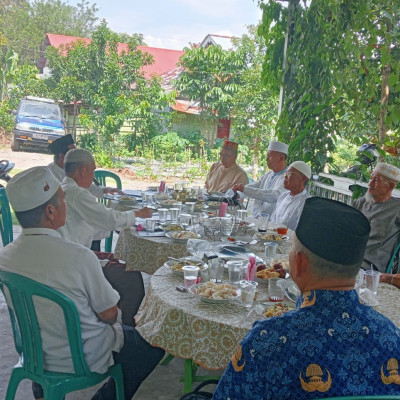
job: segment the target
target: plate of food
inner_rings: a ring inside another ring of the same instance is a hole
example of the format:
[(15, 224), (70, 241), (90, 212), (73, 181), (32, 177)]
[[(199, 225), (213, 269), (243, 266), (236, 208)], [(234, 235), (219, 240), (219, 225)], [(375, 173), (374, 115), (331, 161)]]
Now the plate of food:
[(167, 208), (173, 208), (178, 206), (178, 201), (171, 199), (166, 199), (164, 200), (160, 200), (159, 203), (162, 207)]
[(182, 259), (174, 260), (170, 260), (165, 263), (171, 270), (174, 274), (178, 275), (183, 276), (184, 274), (182, 270), (183, 266), (191, 265), (194, 266), (198, 266), (200, 271), (200, 272), (207, 269), (208, 267), (209, 266), (201, 261), (191, 258), (180, 258)]
[(268, 233), (257, 234), (258, 239), (262, 240), (264, 242), (272, 242), (281, 243), (288, 240), (290, 238), (289, 237), (284, 235), (280, 235), (276, 233), (272, 232), (266, 232)]
[(184, 229), (180, 224), (171, 222), (165, 222), (159, 225), (165, 232), (172, 231), (179, 232), (184, 230)]
[(135, 204), (137, 200), (134, 197), (126, 195), (114, 195), (114, 199), (120, 203), (120, 204), (127, 205), (133, 205)]
[(227, 283), (217, 283), (209, 281), (209, 282), (202, 283), (192, 286), (189, 290), (189, 292), (197, 297), (201, 300), (208, 303), (219, 304), (228, 302), (234, 300), (239, 299), (240, 295), (240, 289), (234, 285)]
[(264, 264), (261, 264), (257, 265), (257, 268), (255, 280), (258, 282), (264, 282), (269, 279), (272, 278), (281, 278), (283, 279), (290, 276), (280, 263), (275, 263), (272, 267), (268, 267)]
[(159, 187), (157, 186), (148, 186), (147, 189), (149, 191), (158, 191)]
[(237, 236), (228, 236), (227, 239), (228, 242), (235, 244), (247, 246), (246, 245), (256, 244), (257, 242), (258, 241), (252, 238), (253, 237)]
[(255, 226), (255, 223), (254, 223), (247, 221), (241, 221), (237, 223), (237, 227), (240, 228), (251, 228)]
[(179, 231), (171, 232), (171, 231), (166, 233), (166, 236), (173, 240), (174, 241), (180, 243), (184, 243), (189, 239), (198, 239), (202, 236), (201, 235), (191, 231)]
[(296, 308), (294, 304), (289, 303), (285, 302), (281, 301), (283, 302), (268, 302), (256, 305), (255, 308), (256, 313), (266, 318), (278, 317), (289, 311), (293, 310)]
[(210, 209), (216, 209), (220, 207), (221, 203), (222, 202), (216, 201), (211, 201), (207, 202), (207, 204)]
[(200, 212), (205, 209), (207, 209), (210, 207), (204, 203), (196, 203), (194, 207), (194, 211), (196, 212)]

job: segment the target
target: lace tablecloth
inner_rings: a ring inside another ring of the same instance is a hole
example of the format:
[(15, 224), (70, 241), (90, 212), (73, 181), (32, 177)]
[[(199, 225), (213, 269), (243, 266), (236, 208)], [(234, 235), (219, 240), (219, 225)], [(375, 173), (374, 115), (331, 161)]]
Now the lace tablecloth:
[[(222, 369), (226, 367), (241, 340), (251, 328), (255, 320), (263, 318), (254, 310), (242, 307), (239, 302), (233, 301), (222, 304), (209, 304), (189, 294), (178, 292), (175, 287), (183, 283), (183, 277), (172, 274), (168, 267), (162, 267), (152, 276), (148, 291), (135, 318), (138, 332), (151, 344), (162, 348), (175, 356), (186, 359), (191, 359), (207, 369)], [(398, 301), (400, 290), (385, 284), (381, 284), (379, 289), (378, 298), (380, 304), (374, 308), (385, 315), (400, 327), (400, 305)], [(267, 290), (267, 286), (262, 285), (258, 288), (264, 296)]]

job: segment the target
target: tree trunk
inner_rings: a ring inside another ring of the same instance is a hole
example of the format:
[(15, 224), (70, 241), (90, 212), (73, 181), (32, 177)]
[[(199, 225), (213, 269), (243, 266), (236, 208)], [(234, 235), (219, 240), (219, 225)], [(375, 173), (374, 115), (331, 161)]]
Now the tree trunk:
[(75, 143), (76, 141), (76, 125), (77, 107), (77, 102), (75, 99), (73, 106), (73, 121), (72, 134), (74, 141)]
[[(379, 142), (380, 146), (383, 146), (386, 136), (387, 128), (385, 122), (386, 114), (387, 116), (388, 103), (390, 91), (388, 80), (391, 70), (391, 65), (389, 64), (382, 68), (382, 81), (381, 100), (380, 109), (379, 132)], [(384, 161), (384, 158), (380, 155), (378, 156), (379, 161)]]

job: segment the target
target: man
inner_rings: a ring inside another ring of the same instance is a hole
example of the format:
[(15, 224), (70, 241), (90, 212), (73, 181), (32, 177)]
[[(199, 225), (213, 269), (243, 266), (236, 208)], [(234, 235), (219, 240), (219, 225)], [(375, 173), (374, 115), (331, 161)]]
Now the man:
[(250, 400), (289, 400), (344, 396), (400, 394), (398, 363), (400, 356), (400, 330), (387, 318), (370, 307), (361, 304), (354, 288), (355, 278), (359, 270), (370, 231), (368, 220), (354, 208), (336, 201), (315, 197), (306, 200), (289, 256), (290, 273), (301, 292), (298, 302), (299, 307), (278, 317), (256, 322), (239, 346), (220, 381), (213, 399)]
[(392, 165), (380, 162), (376, 166), (372, 173), (367, 194), (365, 196), (355, 200), (353, 206), (364, 214), (371, 224), (371, 231), (364, 257), (362, 265), (363, 269), (370, 269), (372, 264), (375, 269), (384, 273), (394, 250), (400, 239), (400, 199), (392, 197), (392, 192), (396, 185), (400, 180), (400, 169)]
[(237, 156), (238, 144), (232, 141), (225, 140), (220, 153), (220, 157), (221, 161), (213, 164), (212, 165), (208, 174), (207, 175), (205, 185), (206, 189), (211, 192), (225, 192), (235, 184), (240, 185), (238, 184), (246, 185), (249, 181), (246, 173), (236, 162)]
[(284, 143), (276, 141), (271, 141), (268, 148), (267, 159), (267, 166), (271, 171), (264, 175), (260, 181), (244, 185), (234, 185), (232, 190), (243, 192), (245, 196), (255, 199), (252, 212), (252, 217), (257, 217), (265, 213), (271, 215), (275, 208), (277, 199), (285, 190), (283, 186), (284, 175), (283, 175), (287, 168), (286, 164), (288, 145)]
[(118, 230), (133, 225), (135, 221), (135, 215), (139, 217), (146, 218), (151, 217), (151, 212), (147, 207), (136, 211), (119, 212), (106, 207), (102, 204), (97, 202), (95, 197), (91, 195), (87, 189), (89, 188), (93, 179), (96, 167), (93, 156), (89, 151), (82, 149), (72, 149), (66, 155), (64, 161), (66, 177), (62, 181), (61, 185), (65, 193), (67, 206), (67, 216), (65, 225), (60, 230), (61, 235), (65, 238), (88, 247), (90, 247), (95, 234), (97, 235), (100, 230), (104, 231), (105, 238), (110, 230)]
[[(51, 154), (54, 154), (54, 161), (47, 166), (53, 174), (61, 183), (65, 176), (64, 165), (64, 159), (67, 152), (72, 149), (77, 148), (71, 134), (67, 134), (57, 139), (53, 142), (48, 145), (48, 149)], [(99, 186), (95, 185), (97, 184), (92, 183), (89, 188), (90, 193), (94, 196), (98, 198), (103, 198), (104, 194), (110, 193), (114, 193), (123, 194), (119, 189), (107, 187)]]
[[(163, 350), (151, 346), (132, 328), (122, 327), (116, 323), (118, 295), (104, 277), (100, 264), (93, 252), (80, 245), (61, 238), (57, 230), (65, 224), (66, 206), (63, 192), (58, 181), (46, 167), (34, 167), (17, 174), (8, 184), (6, 190), (10, 202), (23, 229), (21, 235), (14, 241), (0, 251), (0, 268), (22, 275), (49, 286), (66, 295), (75, 303), (80, 317), (83, 349), (88, 366), (92, 372), (104, 373), (114, 362), (121, 363), (124, 376), (125, 398), (130, 400), (142, 382), (156, 366), (163, 355)], [(45, 369), (57, 372), (73, 372), (73, 368), (64, 320), (59, 308), (52, 303), (36, 303), (36, 311), (42, 334)], [(100, 389), (93, 399), (115, 399), (114, 383), (112, 379)], [(38, 399), (44, 397), (40, 385), (33, 383), (34, 398)]]
[(306, 190), (306, 185), (311, 176), (311, 167), (302, 161), (295, 161), (290, 165), (288, 169), (284, 174), (284, 188), (290, 191), (282, 193), (278, 198), (275, 210), (270, 218), (273, 223), (284, 223), (290, 230), (295, 230), (301, 214), (306, 199), (310, 197), (310, 195)]

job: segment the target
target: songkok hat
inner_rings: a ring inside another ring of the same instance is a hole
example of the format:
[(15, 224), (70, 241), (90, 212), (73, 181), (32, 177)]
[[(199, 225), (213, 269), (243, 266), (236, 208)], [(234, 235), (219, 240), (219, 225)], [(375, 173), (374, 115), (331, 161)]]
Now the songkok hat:
[(374, 172), (398, 182), (400, 181), (400, 170), (398, 167), (388, 164), (380, 162), (379, 162), (376, 166), (373, 171)]
[(17, 174), (7, 183), (6, 191), (9, 201), (14, 211), (25, 211), (33, 209), (47, 202), (57, 191), (61, 184), (48, 168), (44, 166), (39, 167), (33, 167)]
[(74, 144), (74, 141), (71, 134), (67, 134), (67, 135), (61, 137), (57, 139), (53, 142), (48, 145), (48, 149), (51, 154), (61, 154), (59, 153), (66, 154), (70, 149), (70, 145)]
[(238, 147), (238, 143), (232, 141), (226, 140), (223, 143), (222, 147), (225, 149), (232, 150), (230, 151), (237, 152)]
[(295, 232), (299, 241), (308, 249), (313, 253), (326, 260), (340, 264), (349, 265), (355, 264), (362, 261), (371, 228), (367, 218), (359, 211), (352, 207), (338, 201), (317, 197), (307, 198)]
[(64, 159), (64, 164), (73, 163), (75, 162), (80, 163), (90, 163), (94, 161), (93, 155), (92, 155), (90, 151), (84, 149), (75, 149), (69, 150)]
[(272, 141), (269, 143), (268, 150), (270, 150), (280, 152), (286, 154), (287, 154), (289, 145), (286, 144), (278, 141)]
[(294, 161), (289, 167), (289, 168), (292, 167), (296, 169), (296, 170), (300, 172), (304, 175), (309, 179), (311, 178), (311, 169), (309, 165), (302, 161)]

